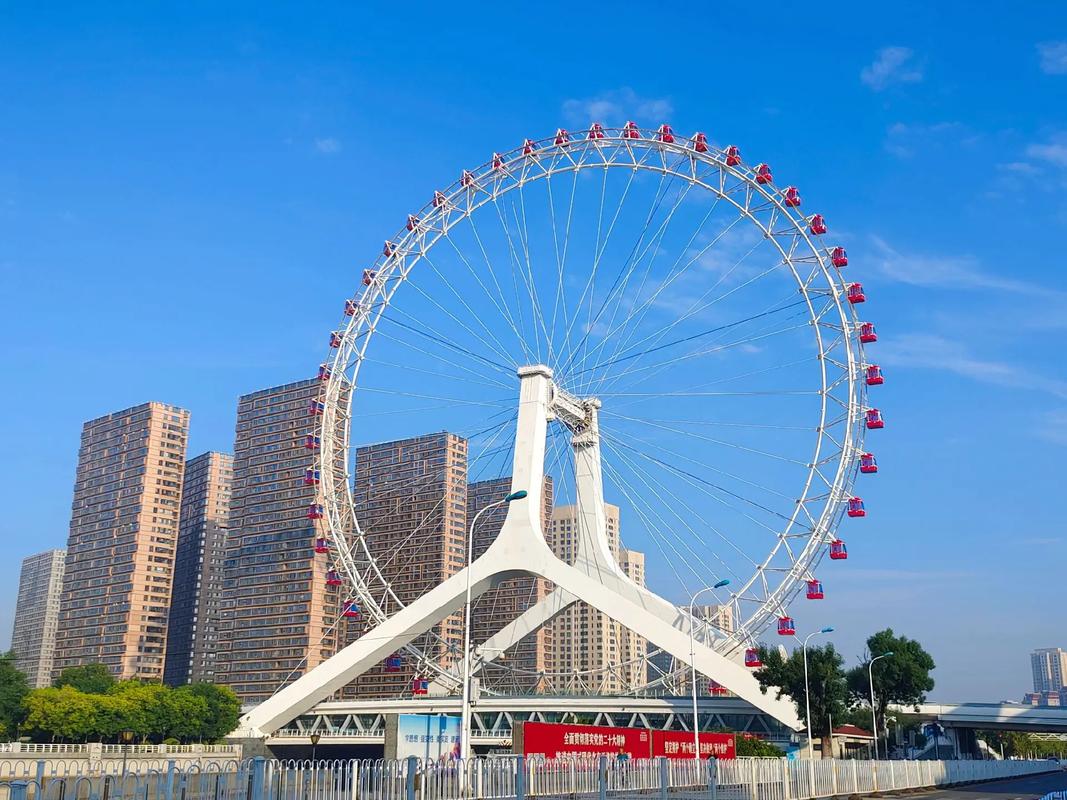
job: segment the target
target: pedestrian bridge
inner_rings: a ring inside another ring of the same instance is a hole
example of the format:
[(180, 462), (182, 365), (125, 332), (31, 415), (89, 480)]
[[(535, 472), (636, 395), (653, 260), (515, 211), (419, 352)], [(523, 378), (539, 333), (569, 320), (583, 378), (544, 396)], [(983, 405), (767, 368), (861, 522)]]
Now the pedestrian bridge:
[(916, 707), (902, 706), (893, 707), (893, 711), (904, 716), (939, 722), (943, 727), (989, 730), (1009, 730), (1031, 732), (1067, 733), (1067, 707), (1051, 707), (1006, 703), (970, 703), (944, 704), (924, 703)]

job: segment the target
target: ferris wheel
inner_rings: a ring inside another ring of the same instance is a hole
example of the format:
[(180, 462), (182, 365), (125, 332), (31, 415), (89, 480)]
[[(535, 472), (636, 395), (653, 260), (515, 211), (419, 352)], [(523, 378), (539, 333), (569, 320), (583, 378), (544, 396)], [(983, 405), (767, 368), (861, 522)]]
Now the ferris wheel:
[[(863, 351), (878, 335), (857, 313), (866, 292), (846, 277), (847, 253), (830, 236), (822, 214), (809, 214), (797, 188), (777, 182), (768, 163), (748, 163), (737, 146), (716, 146), (703, 132), (685, 138), (670, 129), (608, 128), (595, 123), (586, 131), (557, 133), (498, 154), (431, 195), (357, 272), (357, 286), (329, 338), (330, 356), (320, 367), (321, 395), (312, 408), (318, 498), (307, 514), (315, 519), (327, 582), (341, 590), (338, 613), (373, 631), (416, 600), (398, 577), (417, 575), (430, 543), (440, 540), (447, 510), (437, 503), (405, 518), (404, 509), (443, 478), (463, 485), (511, 479), (530, 431), (522, 430), (520, 396), (534, 380), (546, 391), (544, 443), (534, 446), (535, 479), (552, 488), (538, 493), (543, 526), (553, 509), (581, 503), (588, 470), (600, 471), (597, 497), (618, 510), (612, 559), (623, 549), (645, 554), (643, 576), (610, 579), (642, 582), (676, 614), (713, 651), (750, 667), (758, 665), (756, 644), (764, 633), (793, 634), (795, 600), (817, 601), (834, 587), (824, 558), (846, 559), (845, 529), (867, 514), (854, 482), (878, 470), (864, 434), (885, 424), (866, 394), (884, 378)], [(655, 646), (637, 656), (619, 650), (598, 667), (555, 675), (551, 666), (529, 667), (505, 655), (532, 627), (525, 624), (493, 637), (497, 652), (483, 655), (489, 690), (574, 691), (579, 684), (595, 691), (607, 669), (628, 675), (619, 691), (631, 693), (668, 686), (676, 666), (655, 657)], [(360, 482), (360, 462), (377, 444), (441, 431), (453, 433), (464, 449), (465, 472), (450, 461), (406, 465), (367, 485)], [(456, 688), (456, 640), (442, 624), (400, 644), (381, 661), (385, 670), (410, 669), (417, 694), (430, 683)], [(688, 600), (696, 590), (723, 583), (708, 599), (719, 612), (713, 621), (689, 618)], [(597, 459), (583, 463), (579, 444), (594, 430)], [(526, 608), (544, 601), (532, 579), (517, 590), (531, 592)], [(403, 518), (405, 530), (387, 539), (381, 531)], [(461, 568), (467, 557), (462, 549), (446, 557)], [(627, 658), (659, 666), (625, 669)], [(556, 608), (535, 620), (548, 625)]]

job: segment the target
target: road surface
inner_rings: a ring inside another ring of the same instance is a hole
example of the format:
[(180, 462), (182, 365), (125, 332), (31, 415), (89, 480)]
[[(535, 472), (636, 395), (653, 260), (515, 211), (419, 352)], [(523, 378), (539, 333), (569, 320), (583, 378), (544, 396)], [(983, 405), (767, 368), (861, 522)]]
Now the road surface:
[(1054, 773), (1028, 776), (1001, 781), (977, 784), (913, 794), (908, 796), (925, 800), (1034, 800), (1052, 792), (1067, 791), (1067, 770)]

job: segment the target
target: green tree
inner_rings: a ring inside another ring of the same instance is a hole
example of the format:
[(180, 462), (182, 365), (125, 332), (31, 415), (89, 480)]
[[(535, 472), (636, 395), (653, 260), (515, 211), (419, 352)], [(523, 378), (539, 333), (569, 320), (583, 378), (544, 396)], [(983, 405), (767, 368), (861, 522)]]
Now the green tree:
[(26, 677), (15, 665), (15, 659), (13, 651), (0, 655), (0, 735), (9, 741), (14, 738), (24, 715), (23, 703), (30, 690)]
[(182, 688), (205, 700), (208, 709), (203, 726), (197, 739), (209, 743), (218, 741), (236, 730), (240, 716), (241, 708), (240, 700), (230, 687), (206, 683), (194, 683)]
[(131, 731), (144, 742), (151, 741), (160, 744), (172, 722), (168, 700), (170, 688), (161, 684), (150, 684), (132, 680), (117, 683), (111, 690), (110, 695), (123, 701), (124, 729)]
[(201, 738), (202, 733), (209, 721), (210, 708), (206, 699), (191, 690), (189, 686), (183, 686), (170, 691), (165, 698), (166, 715), (167, 719), (166, 737), (176, 739), (182, 743), (194, 742)]
[(746, 737), (739, 734), (736, 738), (736, 755), (739, 757), (757, 757), (780, 758), (784, 756), (784, 752), (772, 744), (764, 740), (757, 737)]
[(887, 705), (902, 705), (913, 706), (925, 701), (927, 692), (934, 688), (934, 679), (929, 675), (935, 666), (933, 659), (918, 642), (903, 636), (896, 636), (890, 627), (873, 635), (867, 639), (868, 656), (864, 663), (849, 670), (847, 678), (850, 693), (857, 700), (870, 706), (870, 686), (868, 666), (871, 659), (886, 653), (894, 654), (879, 660), (873, 667), (874, 678), (875, 704), (879, 721), (884, 720)]
[(26, 697), (24, 704), (26, 715), (24, 726), (38, 738), (76, 742), (85, 742), (98, 731), (96, 698), (80, 691), (71, 686), (42, 688), (34, 690)]
[[(808, 648), (808, 684), (810, 688), (811, 721), (812, 735), (822, 738), (822, 753), (830, 753), (829, 721), (831, 717), (840, 719), (845, 712), (848, 691), (842, 666), (844, 660), (829, 642), (824, 647)], [(802, 720), (807, 722), (807, 713), (805, 701), (805, 675), (802, 648), (796, 648), (788, 658), (783, 658), (777, 648), (760, 647), (763, 666), (754, 673), (764, 693), (771, 687), (777, 688), (777, 697), (788, 695), (793, 701)]]
[(58, 688), (68, 686), (88, 694), (104, 694), (111, 690), (116, 683), (115, 679), (104, 664), (93, 663), (64, 669), (53, 685)]

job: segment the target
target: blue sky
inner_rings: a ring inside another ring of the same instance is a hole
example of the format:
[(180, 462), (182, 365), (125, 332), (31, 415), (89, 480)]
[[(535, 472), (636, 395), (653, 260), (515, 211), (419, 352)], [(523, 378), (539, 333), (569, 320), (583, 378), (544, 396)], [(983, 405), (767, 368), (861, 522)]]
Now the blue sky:
[(848, 248), (852, 272), (869, 290), (868, 312), (882, 335), (876, 353), (889, 378), (878, 401), (890, 425), (876, 443), (882, 470), (864, 496), (871, 514), (849, 539), (852, 558), (824, 576), (829, 597), (799, 618), (810, 627), (833, 623), (839, 648), (856, 658), (868, 633), (887, 624), (926, 643), (938, 662), (936, 699), (1013, 699), (1029, 689), (1029, 648), (1067, 645), (1063, 622), (1063, 566), (1067, 540), (1061, 507), (1067, 428), (1067, 292), (1062, 250), (1067, 224), (1067, 11), (1049, 2), (984, 16), (965, 3), (895, 4), (880, 13), (835, 3), (753, 9), (739, 3), (652, 9), (648, 4), (502, 6), (412, 4), (359, 7), (187, 4), (179, 11), (158, 8), (6, 5), (0, 12), (0, 321), (4, 353), (0, 416), (0, 588), (0, 631), (9, 628), (19, 559), (65, 541), (79, 430), (83, 420), (154, 398), (192, 410), (191, 452), (231, 448), (237, 395), (307, 375), (323, 355), (323, 338), (380, 242), (437, 187), (499, 150), (564, 127), (634, 119), (739, 144), (750, 160), (765, 159), (814, 201)]

